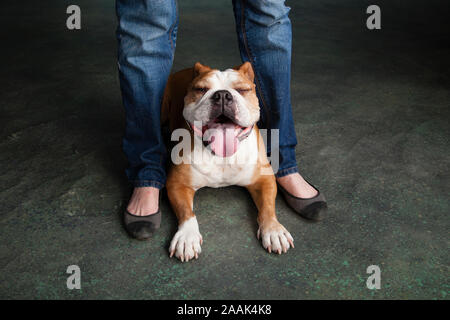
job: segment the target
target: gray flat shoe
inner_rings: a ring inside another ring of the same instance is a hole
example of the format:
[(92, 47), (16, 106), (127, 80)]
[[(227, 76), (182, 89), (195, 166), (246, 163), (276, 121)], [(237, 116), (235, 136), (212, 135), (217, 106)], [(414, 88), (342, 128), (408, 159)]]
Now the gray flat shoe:
[(278, 187), (282, 194), (289, 207), (303, 217), (310, 220), (316, 221), (320, 221), (325, 217), (327, 210), (327, 205), (325, 197), (320, 192), (317, 188), (310, 184), (313, 188), (317, 190), (318, 194), (311, 198), (303, 198), (297, 197), (293, 195), (286, 190), (277, 182)]
[(123, 215), (125, 228), (128, 233), (134, 238), (141, 240), (146, 240), (150, 238), (153, 234), (155, 230), (159, 228), (161, 223), (161, 212), (159, 203), (161, 199), (160, 196), (158, 204), (158, 210), (154, 213), (149, 215), (143, 216), (139, 216), (132, 214), (126, 210), (125, 210)]

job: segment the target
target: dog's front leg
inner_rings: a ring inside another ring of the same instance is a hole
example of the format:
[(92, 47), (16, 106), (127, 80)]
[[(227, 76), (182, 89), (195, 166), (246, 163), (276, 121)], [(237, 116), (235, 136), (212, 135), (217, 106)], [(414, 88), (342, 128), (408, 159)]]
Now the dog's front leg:
[(261, 175), (253, 184), (246, 186), (250, 193), (258, 209), (258, 216), (257, 220), (259, 227), (257, 234), (258, 239), (262, 238), (262, 246), (270, 252), (281, 254), (282, 252), (286, 253), (289, 248), (294, 247), (292, 235), (277, 221), (275, 207), (275, 201), (277, 190), (277, 188), (274, 175)]
[(193, 211), (193, 202), (195, 190), (181, 182), (171, 181), (169, 177), (167, 187), (168, 197), (178, 220), (178, 230), (174, 236), (169, 247), (170, 257), (174, 255), (182, 261), (189, 261), (195, 257), (197, 259), (201, 251), (202, 237), (199, 231), (199, 228), (196, 217)]

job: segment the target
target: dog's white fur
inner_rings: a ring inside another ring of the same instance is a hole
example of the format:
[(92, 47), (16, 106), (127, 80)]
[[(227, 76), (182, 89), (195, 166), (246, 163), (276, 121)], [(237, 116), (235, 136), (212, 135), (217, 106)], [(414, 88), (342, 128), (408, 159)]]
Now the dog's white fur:
[(196, 217), (192, 217), (179, 226), (177, 233), (174, 236), (172, 240), (170, 245), (169, 252), (173, 252), (176, 257), (183, 261), (188, 261), (194, 258), (198, 258), (198, 256), (201, 252), (201, 245), (203, 241), (199, 229), (198, 223)]

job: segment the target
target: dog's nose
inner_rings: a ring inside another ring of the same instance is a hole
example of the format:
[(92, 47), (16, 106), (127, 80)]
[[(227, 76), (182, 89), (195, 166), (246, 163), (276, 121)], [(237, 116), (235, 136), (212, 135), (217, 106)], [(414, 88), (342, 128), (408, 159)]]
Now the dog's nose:
[(211, 98), (214, 104), (222, 106), (226, 106), (230, 105), (233, 101), (233, 97), (231, 93), (227, 90), (218, 90), (213, 94)]

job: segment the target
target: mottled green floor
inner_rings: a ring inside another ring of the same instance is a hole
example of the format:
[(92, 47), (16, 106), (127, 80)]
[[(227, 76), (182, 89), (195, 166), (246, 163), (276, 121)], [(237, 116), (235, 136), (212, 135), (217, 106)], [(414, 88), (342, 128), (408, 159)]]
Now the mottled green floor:
[[(282, 256), (266, 253), (256, 239), (256, 210), (246, 191), (236, 187), (200, 190), (196, 196), (195, 207), (204, 241), (200, 260), (183, 264), (167, 255), (168, 244), (176, 229), (176, 222), (165, 198), (162, 204), (163, 226), (151, 241), (139, 242), (128, 238), (120, 223), (120, 213), (129, 196), (123, 171), (126, 163), (120, 147), (124, 120), (116, 69), (115, 18), (113, 1), (80, 1), (48, 1), (26, 5), (21, 2), (1, 5), (0, 132), (0, 298), (59, 299), (129, 298), (134, 299), (223, 299), (308, 299), (312, 298), (365, 299), (413, 299), (426, 298), (449, 299), (449, 109), (450, 103), (448, 10), (442, 1), (376, 1), (382, 8), (382, 31), (368, 31), (365, 27), (367, 1), (291, 0), (294, 42), (292, 91), (293, 109), (299, 142), (297, 153), (301, 172), (325, 193), (329, 202), (329, 219), (316, 224), (308, 223), (289, 210), (280, 197), (277, 201), (279, 219), (292, 233), (297, 247)], [(230, 1), (182, 1), (180, 5), (181, 21), (174, 70), (190, 66), (196, 61), (220, 68), (237, 65), (239, 58)], [(65, 8), (74, 2), (82, 8), (82, 31), (68, 31), (65, 27)], [(82, 290), (69, 291), (66, 287), (66, 267), (73, 264), (81, 266)], [(373, 291), (366, 289), (366, 267), (373, 264), (380, 266), (382, 273), (381, 290)]]

